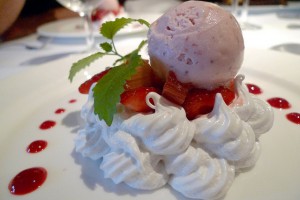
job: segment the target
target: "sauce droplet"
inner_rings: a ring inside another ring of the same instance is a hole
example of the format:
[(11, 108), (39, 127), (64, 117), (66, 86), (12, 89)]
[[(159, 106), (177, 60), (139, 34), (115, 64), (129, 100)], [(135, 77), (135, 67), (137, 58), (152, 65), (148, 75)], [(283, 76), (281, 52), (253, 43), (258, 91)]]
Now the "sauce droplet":
[(248, 89), (249, 92), (253, 94), (257, 95), (262, 93), (262, 91), (260, 87), (254, 84), (247, 83), (246, 85)]
[(51, 120), (47, 120), (43, 122), (39, 127), (40, 129), (44, 130), (49, 129), (55, 126), (56, 124), (56, 122)]
[(65, 109), (61, 108), (60, 108), (56, 110), (55, 113), (56, 114), (60, 114), (65, 112)]
[(76, 101), (76, 99), (73, 99), (69, 100), (69, 103), (75, 103)]
[(284, 98), (276, 97), (275, 98), (271, 98), (267, 100), (269, 104), (273, 107), (283, 109), (287, 109), (291, 107), (290, 103), (285, 99)]
[(45, 149), (47, 145), (47, 142), (43, 140), (37, 140), (33, 142), (27, 147), (26, 151), (29, 153), (37, 153)]
[(35, 168), (30, 168), (22, 171), (13, 178), (10, 183), (8, 188), (11, 193), (11, 194), (18, 195), (23, 195), (31, 192), (37, 189), (43, 184), (46, 179), (47, 175), (47, 170), (41, 167), (33, 167)]
[(300, 126), (300, 113), (292, 112), (294, 113), (290, 113), (286, 115), (287, 119), (292, 122), (296, 124), (299, 124)]

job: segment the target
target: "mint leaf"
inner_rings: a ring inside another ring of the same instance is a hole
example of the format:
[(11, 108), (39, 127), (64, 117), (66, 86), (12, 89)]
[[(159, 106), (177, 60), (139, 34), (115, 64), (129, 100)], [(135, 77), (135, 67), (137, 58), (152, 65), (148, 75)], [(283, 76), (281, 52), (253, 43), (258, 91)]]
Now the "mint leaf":
[(137, 49), (135, 50), (138, 52), (147, 44), (147, 40), (142, 40), (139, 45)]
[(102, 43), (101, 42), (100, 47), (106, 52), (111, 52), (112, 50), (112, 45), (110, 43), (106, 42)]
[(136, 21), (143, 25), (146, 25), (149, 29), (150, 27), (150, 23), (145, 20), (141, 19), (136, 19), (138, 20), (134, 20)]
[(106, 55), (117, 56), (118, 58), (113, 64), (114, 67), (109, 70), (109, 72), (98, 81), (93, 89), (94, 95), (94, 111), (98, 116), (100, 120), (104, 120), (109, 127), (112, 123), (115, 112), (116, 114), (117, 105), (120, 101), (120, 96), (124, 90), (124, 85), (128, 79), (132, 78), (132, 75), (136, 73), (136, 67), (140, 66), (143, 61), (139, 53), (139, 52), (147, 42), (147, 40), (143, 40), (139, 45), (137, 49), (126, 55), (119, 54), (116, 48), (114, 41), (114, 37), (117, 33), (120, 30), (130, 23), (137, 22), (150, 28), (150, 24), (146, 21), (142, 19), (118, 18), (114, 21), (110, 21), (103, 24), (99, 32), (105, 37), (111, 41), (109, 42), (104, 42), (100, 44), (100, 46), (104, 52), (98, 52), (80, 60), (72, 65), (69, 75), (69, 78), (71, 82), (76, 74), (81, 70), (90, 65), (93, 61)]
[(111, 21), (105, 22), (102, 26), (100, 30), (100, 33), (105, 37), (109, 39), (112, 39), (118, 31), (133, 21), (133, 19), (125, 18), (118, 18), (114, 21)]
[(103, 24), (102, 25), (101, 30), (100, 28), (100, 33), (105, 37), (108, 39), (113, 39), (113, 38), (117, 32), (123, 28), (127, 25), (133, 22), (137, 22), (148, 27), (150, 27), (150, 24), (146, 21), (142, 19), (136, 19), (126, 18), (122, 17), (124, 18), (118, 18), (114, 20), (116, 21), (109, 21)]
[(116, 65), (121, 62), (123, 62), (127, 60), (133, 53), (139, 53), (142, 48), (147, 44), (147, 40), (142, 40), (139, 45), (137, 49), (134, 50), (128, 54), (119, 59), (116, 60), (113, 65), (115, 66)]
[(109, 127), (112, 123), (114, 114), (116, 113), (116, 106), (120, 101), (120, 95), (124, 90), (124, 85), (127, 79), (129, 79), (132, 75), (136, 73), (136, 68), (140, 65), (142, 61), (141, 56), (136, 53), (132, 53), (127, 63), (113, 68), (97, 83), (93, 89), (94, 95), (94, 111), (98, 116), (100, 120), (104, 120)]
[[(111, 40), (111, 43), (105, 42), (100, 44), (100, 47), (105, 51), (103, 52), (98, 52), (91, 55), (85, 58), (84, 58), (73, 64), (69, 73), (69, 79), (71, 83), (78, 72), (91, 64), (91, 63), (105, 55), (115, 55), (121, 57), (116, 61), (115, 61), (113, 65), (115, 65), (118, 63), (126, 61), (128, 57), (130, 54), (123, 56), (119, 54), (118, 53), (116, 48), (115, 47), (113, 39), (116, 33), (121, 29), (130, 23), (135, 22), (137, 22), (150, 28), (150, 24), (146, 21), (142, 19), (120, 18), (115, 19), (115, 21), (109, 21), (103, 24), (100, 30), (100, 33), (105, 37)], [(136, 51), (138, 52), (147, 41), (145, 41), (141, 43)]]
[(76, 62), (75, 64), (74, 62), (71, 68), (69, 73), (69, 77), (68, 77), (71, 82), (72, 82), (73, 79), (78, 72), (88, 66), (93, 62), (98, 59), (104, 56), (105, 54), (101, 52), (97, 52)]

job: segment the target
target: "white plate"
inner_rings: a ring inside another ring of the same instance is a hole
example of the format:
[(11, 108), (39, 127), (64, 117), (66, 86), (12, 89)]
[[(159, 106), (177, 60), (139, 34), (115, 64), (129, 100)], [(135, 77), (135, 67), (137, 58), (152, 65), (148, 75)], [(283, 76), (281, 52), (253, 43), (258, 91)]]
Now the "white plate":
[[(79, 74), (71, 85), (67, 79), (70, 64), (82, 56), (75, 55), (64, 59), (45, 64), (4, 80), (0, 80), (0, 125), (1, 129), (0, 140), (0, 199), (40, 200), (55, 199), (60, 200), (67, 199), (78, 200), (87, 199), (91, 200), (106, 199), (124, 200), (131, 199), (164, 199), (168, 200), (185, 199), (180, 195), (167, 187), (155, 191), (143, 192), (128, 188), (124, 185), (115, 185), (109, 180), (103, 179), (103, 173), (98, 170), (99, 163), (83, 158), (74, 152), (74, 137), (79, 127), (79, 114), (81, 106), (86, 100), (86, 96), (78, 93), (77, 88), (80, 82), (85, 79), (84, 73)], [(261, 137), (262, 151), (261, 157), (254, 168), (251, 171), (238, 175), (224, 200), (252, 200), (281, 199), (298, 200), (300, 196), (299, 184), (300, 176), (300, 158), (299, 154), (300, 140), (300, 125), (293, 124), (284, 117), (287, 112), (300, 112), (300, 92), (299, 69), (300, 57), (276, 52), (261, 50), (247, 50), (244, 65), (242, 72), (246, 75), (246, 82), (254, 83), (260, 86), (265, 92), (259, 96), (263, 99), (277, 96), (286, 98), (292, 104), (292, 108), (288, 110), (281, 110), (275, 109), (275, 123), (271, 131)], [(40, 188), (29, 194), (15, 197), (8, 192), (8, 185), (11, 179), (20, 171), (34, 166), (40, 166), (46, 168), (48, 172), (48, 178)], [(36, 139), (43, 139), (48, 141), (48, 147), (42, 152), (35, 154), (24, 152), (28, 144)], [(111, 62), (111, 57), (97, 62), (87, 69), (90, 73), (101, 70)], [(39, 129), (39, 125), (44, 121), (49, 119), (57, 121), (57, 125), (52, 129), (43, 131)], [(117, 46), (129, 48), (138, 43), (136, 39), (122, 41)], [(60, 107), (67, 109), (65, 113), (58, 115), (53, 112)], [(69, 104), (69, 99), (77, 99), (77, 103)]]
[[(75, 38), (81, 38), (87, 36), (87, 34), (84, 29), (83, 20), (83, 19), (82, 19), (78, 17), (74, 18), (64, 19), (47, 23), (42, 25), (38, 27), (37, 31), (39, 35), (49, 37), (54, 37)], [(136, 33), (144, 31), (148, 31), (146, 27), (138, 24), (135, 25), (127, 26), (118, 33), (121, 35), (123, 35)], [(156, 14), (146, 14), (148, 15), (143, 15), (143, 19), (147, 20), (149, 22), (153, 22), (160, 15)], [(99, 25), (94, 24), (94, 35), (97, 37), (102, 37), (99, 33)], [(132, 18), (141, 18), (139, 14), (133, 14), (129, 16)]]
[[(69, 19), (65, 19), (52, 22), (48, 23), (45, 24), (40, 26), (37, 31), (39, 35), (43, 36), (52, 37), (76, 38), (78, 38), (86, 37), (88, 32), (85, 32), (83, 23), (84, 23), (82, 19), (80, 18), (71, 18)], [(126, 27), (120, 31), (120, 34), (130, 34), (139, 32), (147, 30), (142, 26), (138, 26), (134, 27), (132, 26), (128, 26), (130, 27)], [(94, 29), (94, 34), (96, 37), (100, 37), (102, 35), (100, 35), (98, 30), (99, 28), (95, 26)]]

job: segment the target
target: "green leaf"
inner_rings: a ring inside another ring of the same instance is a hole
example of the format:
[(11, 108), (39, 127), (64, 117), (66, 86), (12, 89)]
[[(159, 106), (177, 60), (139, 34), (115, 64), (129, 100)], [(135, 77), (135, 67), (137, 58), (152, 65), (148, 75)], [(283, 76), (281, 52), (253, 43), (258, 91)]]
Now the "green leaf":
[(147, 40), (142, 40), (139, 45), (137, 49), (134, 50), (128, 54), (119, 59), (116, 60), (113, 65), (115, 66), (116, 65), (119, 63), (121, 63), (127, 60), (132, 54), (140, 52), (141, 49), (147, 44)]
[(137, 19), (136, 21), (143, 25), (146, 25), (149, 29), (150, 27), (150, 23), (143, 19)]
[(135, 50), (138, 52), (147, 44), (147, 40), (142, 40), (139, 45), (137, 49)]
[(105, 22), (102, 26), (100, 30), (100, 33), (105, 37), (109, 39), (112, 39), (118, 31), (133, 21), (133, 19), (125, 18), (118, 18), (114, 21), (111, 21)]
[(114, 114), (116, 113), (116, 106), (120, 101), (120, 96), (124, 89), (124, 85), (127, 79), (129, 79), (132, 75), (136, 73), (136, 68), (140, 65), (142, 61), (141, 56), (136, 53), (131, 55), (128, 63), (113, 68), (97, 83), (93, 89), (94, 95), (94, 112), (98, 115), (99, 119), (104, 120), (109, 127), (112, 123)]
[(110, 40), (110, 44), (109, 42), (100, 43), (100, 47), (105, 51), (96, 53), (84, 58), (73, 64), (69, 74), (69, 78), (71, 82), (76, 74), (97, 59), (102, 57), (105, 55), (113, 55), (119, 57), (113, 64), (115, 67), (111, 69), (108, 73), (99, 80), (93, 89), (94, 95), (94, 112), (98, 115), (99, 119), (104, 120), (109, 127), (112, 123), (115, 112), (116, 114), (117, 105), (120, 101), (120, 96), (124, 90), (124, 85), (131, 76), (136, 73), (136, 68), (142, 64), (142, 60), (140, 55), (138, 54), (139, 52), (147, 42), (147, 40), (143, 40), (139, 45), (137, 49), (134, 50), (130, 53), (124, 56), (118, 53), (113, 40), (116, 33), (130, 23), (137, 22), (150, 28), (150, 24), (146, 21), (142, 19), (118, 18), (114, 21), (110, 21), (103, 24), (99, 32), (105, 37)]
[(102, 43), (101, 42), (100, 47), (106, 52), (111, 52), (112, 50), (112, 45), (110, 43), (106, 42)]
[(76, 62), (75, 64), (74, 62), (71, 68), (69, 73), (69, 77), (68, 77), (71, 82), (72, 82), (73, 79), (78, 72), (91, 64), (91, 63), (105, 55), (105, 53), (99, 52), (97, 52)]
[(100, 33), (105, 37), (108, 39), (113, 39), (113, 38), (117, 32), (123, 28), (127, 25), (133, 22), (137, 22), (143, 25), (146, 25), (149, 29), (150, 25), (147, 21), (146, 21), (142, 19), (136, 19), (126, 18), (122, 17), (124, 18), (116, 18), (115, 21), (109, 21), (103, 24), (102, 25), (101, 30), (100, 28)]

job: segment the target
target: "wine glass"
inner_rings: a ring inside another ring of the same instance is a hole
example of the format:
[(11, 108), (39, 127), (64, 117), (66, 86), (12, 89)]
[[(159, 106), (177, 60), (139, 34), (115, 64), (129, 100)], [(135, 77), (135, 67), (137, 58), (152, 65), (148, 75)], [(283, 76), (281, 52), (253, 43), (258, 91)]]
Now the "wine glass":
[(84, 19), (84, 29), (86, 30), (87, 36), (86, 35), (87, 50), (91, 50), (93, 48), (95, 41), (94, 33), (93, 29), (92, 18), (91, 20), (92, 11), (98, 7), (102, 2), (102, 0), (56, 0), (65, 7), (73, 11), (78, 13), (80, 16), (80, 17)]
[[(253, 24), (248, 21), (248, 17), (249, 7), (250, 0), (242, 0), (242, 7), (241, 12), (239, 9), (239, 0), (232, 0), (232, 13), (237, 19), (242, 30), (254, 30), (261, 29), (261, 27), (259, 25)], [(240, 11), (240, 13), (238, 12)]]

